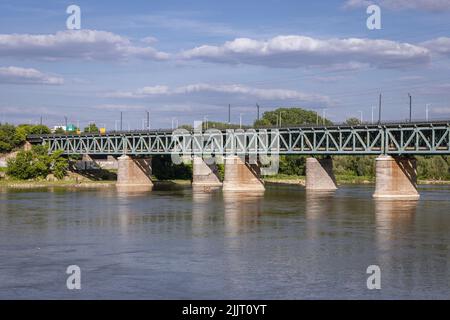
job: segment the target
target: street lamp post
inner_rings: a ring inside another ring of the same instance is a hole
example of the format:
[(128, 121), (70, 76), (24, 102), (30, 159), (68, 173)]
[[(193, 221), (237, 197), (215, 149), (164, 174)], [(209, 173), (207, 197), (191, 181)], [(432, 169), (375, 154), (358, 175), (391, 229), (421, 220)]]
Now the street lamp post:
[(374, 124), (374, 106), (372, 106), (371, 109), (371, 123)]
[(358, 111), (360, 114), (360, 122), (362, 125), (363, 121), (363, 111)]
[(206, 116), (208, 115), (204, 116), (204, 122), (203, 120), (204, 124), (204, 129), (207, 130), (208, 128), (208, 116)]
[(411, 124), (412, 120), (412, 98), (411, 94), (408, 93), (409, 99), (409, 121)]

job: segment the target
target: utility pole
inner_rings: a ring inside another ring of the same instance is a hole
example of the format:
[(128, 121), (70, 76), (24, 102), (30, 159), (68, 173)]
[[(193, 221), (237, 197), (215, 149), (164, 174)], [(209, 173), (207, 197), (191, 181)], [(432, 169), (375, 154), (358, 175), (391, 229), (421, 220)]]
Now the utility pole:
[(372, 105), (371, 110), (371, 124), (374, 124), (374, 108)]
[(408, 93), (409, 99), (409, 121), (411, 124), (412, 120), (412, 98), (411, 94)]
[(256, 104), (257, 110), (257, 120), (260, 120), (260, 108), (259, 104)]
[(147, 130), (151, 129), (150, 128), (150, 115), (149, 111), (146, 111), (147, 119)]
[(363, 111), (359, 111), (360, 115), (360, 124), (363, 124)]
[(382, 94), (380, 94), (379, 97), (379, 117), (378, 124), (381, 124), (381, 116), (382, 100)]
[(242, 113), (240, 113), (240, 130), (242, 127)]
[(124, 130), (123, 129), (123, 112), (120, 112), (120, 131)]
[(203, 118), (203, 129), (206, 130), (208, 129), (208, 117), (206, 114)]
[(228, 123), (230, 126), (231, 122), (231, 104), (229, 104), (228, 107)]

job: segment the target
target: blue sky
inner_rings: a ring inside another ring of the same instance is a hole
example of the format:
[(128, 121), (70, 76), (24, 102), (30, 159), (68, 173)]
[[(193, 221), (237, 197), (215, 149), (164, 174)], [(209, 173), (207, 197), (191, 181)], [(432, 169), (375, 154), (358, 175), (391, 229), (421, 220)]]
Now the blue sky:
[[(383, 118), (388, 119), (407, 119), (409, 112), (408, 92), (413, 95), (413, 118), (425, 119), (425, 104), (430, 104), (430, 118), (450, 118), (450, 0), (412, 0), (254, 1), (31, 1), (17, 0), (0, 2), (0, 122), (37, 123), (42, 115), (45, 125), (63, 124), (65, 115), (73, 123), (83, 126), (92, 121), (114, 130), (122, 110), (124, 114), (124, 126), (133, 129), (141, 128), (147, 110), (151, 115), (151, 127), (156, 128), (169, 128), (173, 122), (183, 124), (204, 119), (226, 121), (228, 116), (227, 104), (232, 104), (232, 121), (237, 123), (241, 114), (244, 123), (252, 123), (256, 116), (256, 102), (266, 111), (281, 106), (298, 106), (325, 113), (333, 122), (363, 115), (364, 120), (371, 120), (372, 108), (378, 105), (378, 93), (383, 93)], [(372, 3), (381, 7), (382, 30), (369, 30), (366, 26), (366, 9)], [(66, 30), (67, 8), (71, 3), (81, 7), (81, 30)]]

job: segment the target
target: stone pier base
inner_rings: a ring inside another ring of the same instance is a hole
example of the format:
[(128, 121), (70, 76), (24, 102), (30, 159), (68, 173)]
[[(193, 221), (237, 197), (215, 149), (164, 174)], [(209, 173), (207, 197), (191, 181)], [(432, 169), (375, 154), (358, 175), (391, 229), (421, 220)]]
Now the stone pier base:
[(218, 172), (217, 165), (215, 164), (208, 165), (201, 157), (195, 156), (193, 160), (193, 178), (192, 183), (193, 187), (218, 187), (222, 186), (222, 182), (220, 180), (218, 176)]
[(151, 165), (151, 158), (143, 159), (133, 158), (126, 155), (122, 155), (118, 160), (117, 187), (124, 187), (145, 186), (152, 187), (153, 185), (152, 181), (150, 177), (152, 172)]
[(239, 157), (237, 156), (229, 156), (224, 158), (225, 164), (225, 173), (223, 185), (223, 191), (245, 192), (264, 191), (264, 184), (260, 178), (260, 166), (257, 164), (252, 164), (248, 163)]
[(395, 157), (383, 155), (376, 158), (376, 188), (373, 196), (378, 199), (399, 200), (417, 200), (420, 196), (417, 190), (417, 178), (416, 159), (403, 157)]
[(336, 180), (333, 171), (333, 165), (332, 158), (317, 159), (311, 157), (306, 160), (306, 190), (327, 191), (337, 190)]

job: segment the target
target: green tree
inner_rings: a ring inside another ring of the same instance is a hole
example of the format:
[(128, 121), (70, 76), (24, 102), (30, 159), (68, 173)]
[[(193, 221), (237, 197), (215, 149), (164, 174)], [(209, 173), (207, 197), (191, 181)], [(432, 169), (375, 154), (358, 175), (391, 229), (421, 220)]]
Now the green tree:
[(43, 125), (36, 125), (31, 127), (29, 134), (50, 134), (51, 132), (51, 131), (47, 126)]
[(255, 127), (273, 126), (280, 125), (285, 126), (292, 125), (296, 126), (310, 124), (308, 125), (316, 124), (323, 125), (321, 124), (330, 125), (333, 123), (331, 121), (318, 115), (318, 113), (313, 111), (307, 110), (300, 108), (278, 108), (278, 109), (271, 111), (264, 112), (262, 118), (254, 123)]
[(16, 128), (12, 125), (7, 123), (5, 124), (0, 125), (0, 153), (9, 152), (15, 148), (17, 144), (16, 137)]
[(84, 132), (87, 133), (97, 133), (99, 132), (99, 128), (97, 127), (95, 123), (91, 123), (86, 127), (84, 128)]
[(348, 119), (347, 119), (344, 123), (348, 125), (353, 126), (360, 125), (361, 123), (359, 119), (353, 117)]
[(63, 128), (59, 127), (55, 130), (55, 132), (53, 133), (58, 134), (65, 134), (65, 130)]

